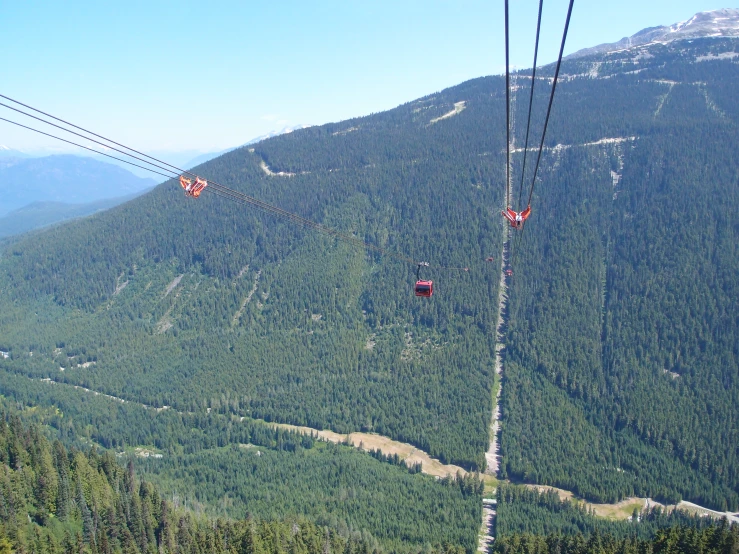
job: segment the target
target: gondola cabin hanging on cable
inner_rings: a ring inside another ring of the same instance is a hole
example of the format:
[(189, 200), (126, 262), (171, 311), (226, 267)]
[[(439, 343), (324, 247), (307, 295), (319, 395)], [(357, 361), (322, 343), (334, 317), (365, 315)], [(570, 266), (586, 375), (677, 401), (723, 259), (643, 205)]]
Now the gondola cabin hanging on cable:
[(419, 297), (431, 297), (433, 293), (433, 281), (429, 280), (424, 280), (420, 279), (420, 268), (423, 266), (428, 267), (430, 263), (426, 262), (419, 262), (417, 270), (417, 280), (415, 286), (415, 295)]
[(189, 179), (183, 176), (180, 176), (180, 183), (186, 195), (194, 198), (198, 198), (202, 192), (208, 185), (207, 181), (196, 176), (194, 184), (191, 179)]
[(415, 295), (421, 297), (431, 297), (433, 293), (433, 281), (427, 280), (417, 280), (415, 287)]
[(529, 205), (526, 209), (521, 212), (517, 212), (513, 210), (509, 207), (505, 210), (501, 212), (504, 217), (508, 220), (512, 228), (518, 229), (522, 228), (524, 222), (529, 216), (531, 212), (531, 206)]

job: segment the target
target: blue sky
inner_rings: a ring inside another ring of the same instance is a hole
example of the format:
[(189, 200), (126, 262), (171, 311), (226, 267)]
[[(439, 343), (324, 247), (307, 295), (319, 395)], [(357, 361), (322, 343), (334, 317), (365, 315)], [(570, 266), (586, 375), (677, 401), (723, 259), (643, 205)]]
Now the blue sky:
[[(504, 72), (503, 1), (445, 0), (238, 1), (188, 2), (127, 0), (45, 2), (0, 0), (0, 35), (3, 43), (0, 92), (137, 148), (153, 151), (216, 150), (238, 145), (254, 137), (293, 124), (319, 124), (382, 111), (471, 78)], [(613, 42), (647, 27), (684, 21), (697, 12), (729, 6), (694, 0), (576, 0), (566, 53), (605, 42)], [(530, 68), (533, 55), (537, 0), (510, 0), (512, 65)], [(540, 62), (555, 61), (568, 0), (545, 0)], [(27, 151), (59, 147), (58, 143), (0, 122), (0, 144)], [(4, 118), (22, 120), (0, 106)]]

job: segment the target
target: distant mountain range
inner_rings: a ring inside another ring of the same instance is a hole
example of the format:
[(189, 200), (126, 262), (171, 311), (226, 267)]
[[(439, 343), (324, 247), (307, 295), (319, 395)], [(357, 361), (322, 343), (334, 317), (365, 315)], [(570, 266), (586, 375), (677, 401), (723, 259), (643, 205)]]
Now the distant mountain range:
[[(117, 205), (133, 198), (154, 186), (159, 180), (147, 176), (149, 172), (93, 158), (71, 155), (35, 156), (0, 144), (0, 178), (9, 191), (0, 203), (0, 237), (10, 236), (71, 219), (85, 216)], [(189, 158), (187, 153), (154, 152), (154, 156), (189, 169), (241, 147), (259, 142), (263, 140), (309, 127), (310, 125), (289, 126), (254, 138), (240, 146), (219, 151), (199, 154)]]
[(593, 47), (580, 50), (570, 55), (565, 59), (573, 59), (596, 54), (602, 54), (654, 43), (666, 43), (678, 40), (712, 37), (739, 37), (739, 9), (724, 8), (711, 11), (697, 13), (688, 20), (668, 26), (661, 26), (643, 29), (630, 37), (626, 37), (615, 43), (606, 43)]
[(26, 158), (31, 157), (25, 153), (0, 144), (0, 163), (7, 159), (15, 159)]
[(134, 194), (81, 204), (72, 204), (60, 202), (34, 202), (0, 217), (0, 238), (16, 235), (73, 219), (87, 216), (116, 206), (132, 199), (146, 192), (142, 191)]
[(158, 182), (154, 179), (138, 177), (120, 167), (92, 159), (70, 155), (60, 155), (40, 158), (0, 157), (0, 180), (3, 184), (5, 192), (0, 203), (0, 216), (35, 202), (59, 202), (75, 204), (82, 204), (139, 193), (152, 187)]

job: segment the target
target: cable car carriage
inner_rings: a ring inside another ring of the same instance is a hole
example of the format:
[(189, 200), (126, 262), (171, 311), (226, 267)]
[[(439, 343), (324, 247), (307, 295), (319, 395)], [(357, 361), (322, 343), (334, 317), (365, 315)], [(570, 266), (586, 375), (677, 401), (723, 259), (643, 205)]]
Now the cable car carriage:
[(510, 224), (511, 228), (521, 229), (525, 220), (528, 218), (531, 212), (531, 208), (529, 204), (526, 209), (521, 212), (517, 212), (513, 210), (509, 207), (504, 211), (501, 212), (502, 214)]
[(424, 280), (420, 279), (420, 269), (422, 266), (429, 267), (429, 262), (419, 262), (417, 270), (417, 280), (415, 286), (415, 295), (419, 297), (431, 297), (433, 293), (433, 281), (429, 280)]
[(183, 176), (180, 176), (180, 183), (186, 195), (194, 198), (198, 198), (202, 192), (208, 185), (206, 180), (196, 176), (195, 182)]

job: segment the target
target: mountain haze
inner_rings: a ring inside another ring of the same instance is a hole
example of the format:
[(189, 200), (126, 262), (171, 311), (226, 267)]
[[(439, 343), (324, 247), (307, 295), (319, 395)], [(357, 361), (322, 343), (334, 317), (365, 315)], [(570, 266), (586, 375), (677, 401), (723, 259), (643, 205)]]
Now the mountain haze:
[(157, 183), (154, 179), (137, 177), (125, 170), (114, 165), (89, 158), (67, 155), (57, 155), (38, 158), (13, 158), (0, 163), (0, 178), (8, 190), (0, 206), (0, 216), (36, 201), (75, 203), (85, 203), (142, 192)]

